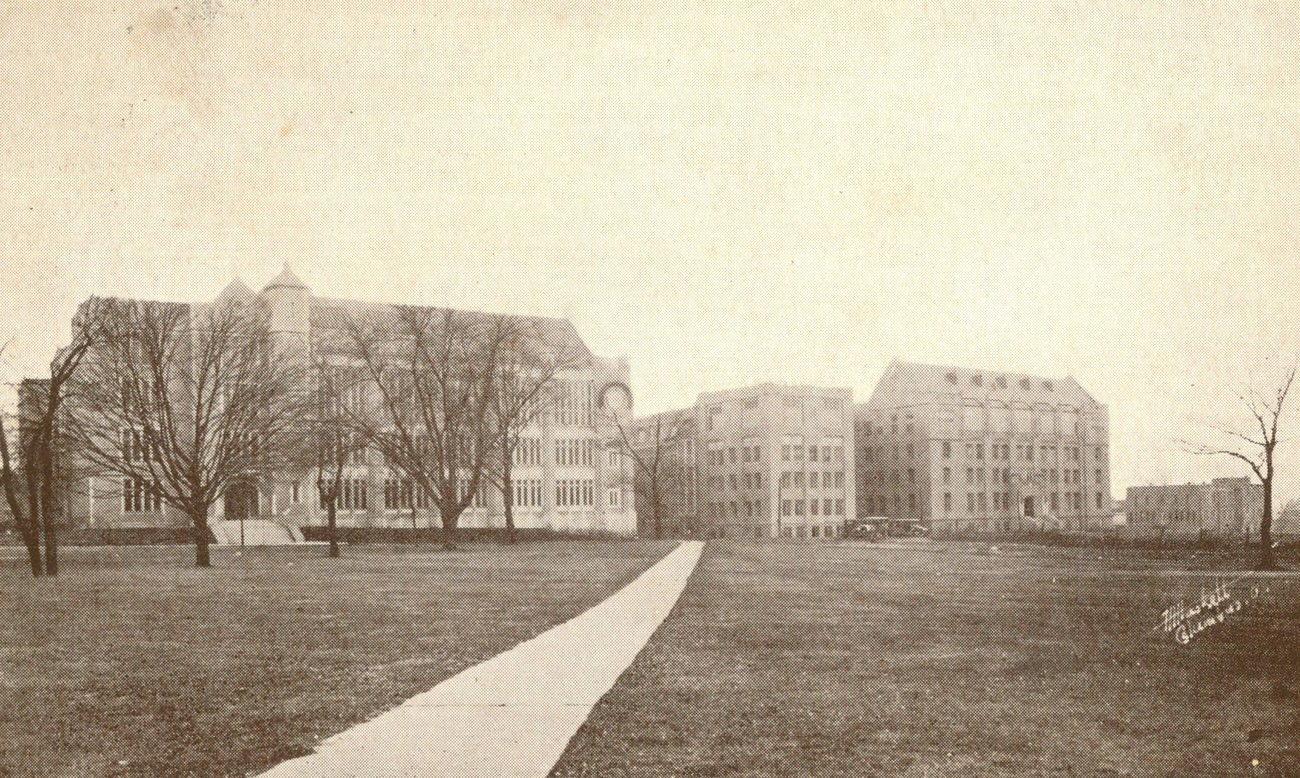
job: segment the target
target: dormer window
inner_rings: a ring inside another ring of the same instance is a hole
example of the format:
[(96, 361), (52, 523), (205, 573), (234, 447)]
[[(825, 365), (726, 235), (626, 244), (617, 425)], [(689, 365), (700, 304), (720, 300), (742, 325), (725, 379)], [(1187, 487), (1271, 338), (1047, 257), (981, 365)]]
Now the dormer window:
[(1050, 381), (1043, 381), (1043, 388), (1048, 391), (1053, 391), (1053, 383)]
[(1020, 388), (1027, 391), (1032, 388), (1031, 380), (1027, 378), (1023, 378), (1020, 382)]
[(949, 372), (946, 376), (946, 380), (951, 384), (956, 385), (958, 382), (958, 375), (954, 372)]
[(980, 374), (976, 374), (971, 377), (971, 381), (972, 385), (977, 386), (982, 386), (983, 382), (983, 376)]

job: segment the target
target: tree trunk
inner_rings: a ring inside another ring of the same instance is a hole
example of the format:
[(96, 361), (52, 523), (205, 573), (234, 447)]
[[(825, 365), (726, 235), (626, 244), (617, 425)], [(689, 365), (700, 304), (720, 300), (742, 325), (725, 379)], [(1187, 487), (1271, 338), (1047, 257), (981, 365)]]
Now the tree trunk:
[(661, 502), (657, 484), (652, 484), (651, 493), (652, 516), (655, 536), (655, 540), (661, 540), (663, 536), (662, 529)]
[(196, 549), (196, 566), (205, 568), (210, 566), (209, 542), (207, 526), (207, 513), (206, 509), (191, 511), (191, 519), (195, 535)]
[(42, 458), (42, 477), (40, 503), (41, 511), (41, 519), (44, 537), (45, 570), (46, 576), (56, 576), (58, 571), (56, 530), (54, 521), (53, 496), (53, 468), (48, 450)]
[(45, 575), (59, 575), (59, 541), (55, 535), (55, 510), (50, 496), (51, 486), (47, 481), (40, 489), (40, 522), (44, 531), (45, 549)]
[(44, 568), (40, 542), (37, 530), (31, 524), (30, 519), (18, 521), (20, 531), (29, 556), (29, 563), (34, 577), (41, 577), (44, 573)]
[(442, 545), (445, 550), (454, 550), (458, 548), (457, 541), (457, 527), (459, 514), (451, 515), (445, 513), (441, 513), (443, 536), (443, 541)]
[(1269, 570), (1276, 569), (1276, 563), (1274, 557), (1271, 538), (1272, 520), (1272, 482), (1271, 478), (1263, 482), (1263, 510), (1260, 529), (1260, 555), (1257, 570)]
[(502, 452), (502, 492), (507, 539), (507, 544), (514, 544), (516, 540), (513, 512), (512, 465), (512, 453), (503, 439)]
[(327, 533), (329, 545), (329, 558), (339, 558), (340, 552), (337, 536), (337, 525), (336, 521), (337, 507), (337, 497), (329, 499), (327, 506)]

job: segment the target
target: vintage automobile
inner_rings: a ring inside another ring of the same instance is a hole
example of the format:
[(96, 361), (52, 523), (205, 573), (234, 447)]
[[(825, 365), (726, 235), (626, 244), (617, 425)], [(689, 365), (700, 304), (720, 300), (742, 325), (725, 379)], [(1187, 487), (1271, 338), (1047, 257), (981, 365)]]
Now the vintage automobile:
[(848, 538), (875, 541), (887, 537), (887, 528), (890, 520), (885, 517), (866, 517), (847, 521), (845, 527), (843, 536)]

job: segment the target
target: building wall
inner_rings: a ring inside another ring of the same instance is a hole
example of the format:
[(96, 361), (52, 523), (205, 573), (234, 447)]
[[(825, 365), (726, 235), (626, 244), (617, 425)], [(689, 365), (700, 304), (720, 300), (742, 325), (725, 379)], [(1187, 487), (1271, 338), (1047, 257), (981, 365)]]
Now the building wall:
[(1035, 529), (1091, 529), (1110, 525), (1111, 514), (1108, 413), (1073, 381), (950, 367), (893, 363), (871, 398), (856, 408), (858, 514), (925, 522), (937, 534), (971, 531), (999, 532)]
[(1258, 534), (1263, 510), (1263, 485), (1251, 483), (1249, 477), (1213, 479), (1210, 483), (1136, 486), (1128, 489), (1125, 503), (1129, 525), (1138, 534), (1183, 537), (1201, 536), (1230, 537)]
[[(653, 453), (656, 424), (662, 438), (669, 438), (668, 464), (661, 488), (669, 532), (720, 537), (832, 537), (839, 534), (846, 519), (854, 514), (852, 399), (850, 390), (765, 384), (754, 387), (701, 394), (693, 408), (641, 419), (636, 424), (636, 442), (643, 460)], [(648, 478), (638, 474), (638, 512), (644, 522), (648, 520)], [(679, 436), (663, 435), (665, 429), (679, 430)]]

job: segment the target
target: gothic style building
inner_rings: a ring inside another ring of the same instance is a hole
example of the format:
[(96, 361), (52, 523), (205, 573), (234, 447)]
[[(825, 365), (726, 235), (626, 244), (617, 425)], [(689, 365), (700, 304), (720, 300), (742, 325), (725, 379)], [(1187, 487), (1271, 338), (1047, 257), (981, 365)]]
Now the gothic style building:
[[(636, 533), (631, 462), (624, 453), (614, 420), (630, 420), (629, 368), (625, 359), (604, 359), (591, 354), (569, 320), (526, 317), (529, 323), (566, 342), (580, 359), (555, 377), (556, 401), (524, 430), (513, 460), (513, 501), (516, 526), (578, 532)], [(346, 354), (347, 325), (355, 316), (391, 309), (389, 305), (318, 297), (287, 267), (258, 293), (235, 279), (217, 299), (264, 305), (279, 356), (299, 354), (307, 365), (317, 353)], [(375, 451), (359, 450), (346, 463), (338, 509), (340, 527), (438, 527), (440, 517), (415, 488), (388, 469)], [(69, 483), (64, 500), (70, 525), (98, 527), (188, 526), (188, 518), (162, 503), (148, 487), (119, 477), (82, 474)], [(251, 493), (228, 494), (208, 519), (215, 522), (240, 513), (294, 527), (321, 525), (325, 520), (314, 473), (298, 475), (280, 471), (258, 479)], [(503, 527), (503, 504), (499, 489), (484, 480), (470, 508), (459, 518), (461, 528)], [(84, 323), (91, 300), (80, 308), (73, 328)], [(377, 389), (362, 385), (349, 390), (365, 394)], [(181, 304), (197, 310), (212, 303)]]

